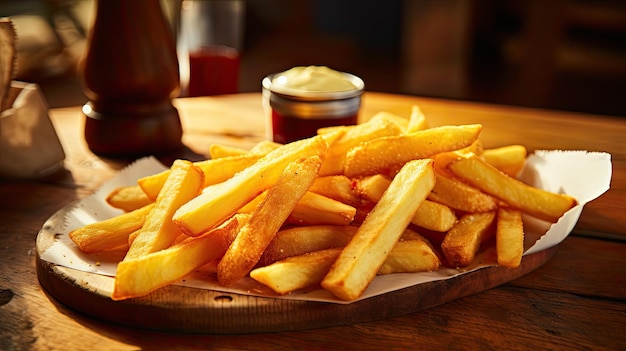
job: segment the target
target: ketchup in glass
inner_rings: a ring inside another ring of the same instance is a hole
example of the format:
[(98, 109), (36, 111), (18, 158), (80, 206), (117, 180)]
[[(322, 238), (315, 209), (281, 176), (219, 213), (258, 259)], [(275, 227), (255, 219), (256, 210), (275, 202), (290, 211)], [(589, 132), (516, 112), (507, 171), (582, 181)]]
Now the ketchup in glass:
[(268, 121), (268, 138), (278, 143), (287, 143), (316, 135), (319, 128), (341, 125), (353, 125), (357, 123), (364, 83), (359, 77), (347, 73), (336, 71), (324, 66), (308, 66), (306, 67), (296, 67), (281, 73), (271, 75), (264, 78), (262, 83), (263, 87), (264, 105), (269, 114)]

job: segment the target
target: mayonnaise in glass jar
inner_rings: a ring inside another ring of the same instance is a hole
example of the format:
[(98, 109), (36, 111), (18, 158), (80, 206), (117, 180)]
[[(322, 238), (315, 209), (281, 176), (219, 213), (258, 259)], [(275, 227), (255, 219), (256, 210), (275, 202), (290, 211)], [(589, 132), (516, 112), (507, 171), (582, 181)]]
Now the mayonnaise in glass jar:
[(287, 143), (316, 135), (319, 128), (340, 125), (353, 125), (357, 123), (364, 83), (359, 77), (351, 74), (337, 71), (324, 66), (293, 67), (286, 71), (265, 77), (262, 82), (263, 90), (263, 104), (268, 114), (267, 121), (267, 138), (278, 143)]

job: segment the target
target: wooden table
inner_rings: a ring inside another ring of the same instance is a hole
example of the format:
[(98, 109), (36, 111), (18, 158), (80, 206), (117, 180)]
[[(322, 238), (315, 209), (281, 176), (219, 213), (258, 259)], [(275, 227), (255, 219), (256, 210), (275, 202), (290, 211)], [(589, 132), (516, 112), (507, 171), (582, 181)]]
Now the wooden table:
[[(499, 287), (433, 308), (388, 319), (337, 327), (265, 334), (233, 335), (198, 335), (161, 333), (121, 327), (86, 317), (60, 304), (42, 290), (37, 280), (34, 251), (37, 234), (43, 223), (57, 210), (92, 193), (130, 161), (99, 158), (88, 151), (82, 137), (82, 118), (79, 106), (49, 111), (67, 155), (64, 171), (38, 181), (0, 180), (0, 349), (15, 350), (178, 349), (254, 349), (258, 350), (333, 349), (579, 349), (609, 350), (626, 349), (626, 335), (621, 331), (626, 322), (626, 217), (626, 151), (621, 144), (626, 132), (626, 121), (602, 116), (528, 109), (373, 93), (364, 95), (362, 118), (368, 118), (382, 110), (408, 117), (412, 104), (420, 104), (431, 125), (482, 123), (485, 127), (482, 137), (487, 147), (516, 143), (524, 144), (530, 149), (581, 149), (612, 153), (613, 171), (611, 189), (598, 199), (587, 205), (574, 232), (559, 247), (554, 255), (544, 266), (521, 278)], [(185, 99), (176, 101), (183, 122), (185, 151), (160, 157), (165, 164), (178, 157), (194, 160), (205, 158), (212, 142), (247, 147), (264, 138), (264, 121), (259, 93), (229, 96)]]

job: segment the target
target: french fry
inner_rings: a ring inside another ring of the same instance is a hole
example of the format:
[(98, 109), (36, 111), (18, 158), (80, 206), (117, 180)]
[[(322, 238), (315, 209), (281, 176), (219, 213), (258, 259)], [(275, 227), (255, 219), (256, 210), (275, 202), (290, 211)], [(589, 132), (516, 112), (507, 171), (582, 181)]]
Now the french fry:
[(439, 232), (445, 232), (451, 229), (457, 221), (457, 217), (455, 211), (445, 205), (429, 200), (424, 200), (422, 204), (419, 207), (411, 221), (413, 224), (426, 229)]
[(319, 284), (327, 273), (334, 261), (341, 252), (343, 248), (331, 248), (307, 253), (300, 255), (290, 257), (267, 266), (256, 268), (250, 272), (250, 277), (259, 282), (267, 286), (277, 293), (281, 295), (287, 294), (294, 291)]
[(198, 167), (194, 166), (192, 162), (184, 160), (175, 160), (171, 168), (171, 171), (163, 187), (163, 191), (159, 193), (154, 206), (147, 216), (139, 232), (132, 242), (124, 260), (136, 258), (167, 248), (181, 232), (171, 219), (175, 211), (182, 205), (199, 194), (202, 188), (204, 175)]
[[(320, 170), (320, 176), (336, 175), (343, 174), (346, 156), (347, 151), (365, 141), (384, 136), (396, 135), (400, 134), (402, 130), (397, 123), (391, 120), (387, 116), (381, 115), (372, 117), (368, 122), (361, 124), (344, 128), (339, 130), (344, 132), (336, 141), (329, 146), (328, 152)], [(327, 132), (322, 135), (328, 135)]]
[(357, 230), (356, 226), (332, 225), (312, 225), (308, 226), (293, 227), (279, 231), (264, 251), (259, 261), (259, 266), (265, 266), (284, 259), (288, 257), (300, 255), (309, 252), (338, 247), (344, 247), (349, 241)]
[(412, 108), (407, 127), (405, 133), (411, 133), (426, 129), (428, 129), (428, 126), (426, 118), (419, 106), (415, 105)]
[(271, 152), (255, 163), (224, 182), (210, 186), (204, 189), (202, 194), (183, 205), (175, 214), (173, 219), (185, 234), (192, 236), (197, 235), (219, 224), (255, 197), (276, 183), (286, 166), (293, 161), (303, 157), (315, 156), (324, 157), (327, 147), (325, 139), (318, 136), (286, 144)]
[(212, 144), (209, 148), (209, 154), (211, 159), (216, 159), (226, 157), (239, 156), (247, 154), (248, 150), (242, 148), (236, 147), (220, 144)]
[(523, 168), (525, 164), (527, 155), (527, 151), (525, 147), (521, 145), (510, 145), (497, 148), (485, 149), (481, 155), (485, 161), (508, 175), (515, 177)]
[(236, 236), (239, 228), (245, 223), (244, 215), (237, 215), (228, 220), (222, 225), (200, 236), (191, 238), (163, 250), (123, 261), (118, 264), (112, 295), (112, 300), (121, 300), (145, 295), (159, 288), (179, 281), (189, 274), (203, 265), (215, 259), (222, 257)]
[(132, 186), (124, 186), (116, 188), (108, 194), (105, 200), (111, 206), (122, 210), (128, 212), (141, 208), (153, 202), (138, 185), (134, 185)]
[(303, 196), (287, 219), (287, 223), (301, 225), (349, 225), (354, 220), (357, 210), (356, 208), (325, 196), (318, 194), (309, 191)]
[(309, 190), (310, 191), (322, 195), (349, 205), (355, 207), (360, 203), (360, 199), (353, 190), (353, 181), (350, 179), (342, 175), (336, 175), (334, 176), (328, 176), (318, 177), (314, 182)]
[(495, 210), (490, 212), (474, 213), (463, 215), (452, 229), (446, 235), (441, 245), (441, 248), (449, 264), (453, 267), (464, 267), (472, 263), (481, 243), (488, 238), (492, 232), (491, 228), (495, 215)]
[[(266, 266), (256, 268), (249, 273), (252, 278), (267, 286), (280, 295), (284, 295), (303, 288), (319, 285), (342, 250), (342, 247), (338, 247), (309, 252), (299, 255), (289, 257)], [(383, 264), (378, 274), (407, 273), (430, 271), (438, 269), (441, 263), (435, 252), (424, 238), (397, 242)]]
[(460, 181), (456, 178), (442, 172), (436, 171), (436, 183), (431, 193), (429, 194), (428, 199), (445, 205), (453, 209), (469, 213), (477, 213), (491, 211), (497, 209), (497, 201), (491, 196), (486, 194), (475, 188)]
[(439, 153), (461, 149), (471, 145), (479, 136), (482, 126), (478, 124), (458, 126), (447, 126), (432, 128), (415, 132), (410, 134), (382, 137), (370, 140), (350, 149), (346, 156), (344, 174), (349, 177), (353, 178), (376, 174), (393, 174), (410, 160), (428, 158)]
[(369, 201), (374, 202), (378, 202), (391, 183), (391, 180), (387, 177), (380, 174), (375, 174), (377, 175), (367, 176), (356, 180), (356, 192), (362, 196)]
[[(419, 207), (411, 222), (416, 225), (426, 229), (442, 232), (448, 231), (453, 226), (457, 219), (455, 212), (448, 206), (429, 200), (425, 200)], [(376, 175), (362, 178), (357, 181), (357, 191), (365, 196), (369, 201), (378, 202), (389, 185), (391, 181), (383, 175)]]
[(104, 251), (123, 250), (128, 249), (128, 239), (130, 234), (141, 228), (147, 215), (153, 208), (155, 204), (150, 204), (139, 209), (116, 216), (100, 221), (88, 224), (73, 230), (68, 234), (70, 238), (78, 247), (81, 251), (91, 253)]
[(435, 271), (441, 266), (441, 261), (435, 251), (426, 238), (419, 238), (421, 239), (403, 240), (397, 242), (386, 258), (378, 273), (378, 274), (409, 273)]
[(317, 155), (297, 160), (288, 165), (275, 184), (268, 191), (267, 195), (263, 201), (254, 211), (231, 245), (218, 265), (218, 280), (222, 285), (227, 286), (242, 278), (252, 270), (259, 260), (265, 250), (298, 202), (306, 192), (317, 176), (322, 161)]
[(521, 211), (503, 207), (499, 207), (497, 214), (496, 247), (498, 264), (510, 268), (515, 268), (520, 265), (524, 249), (524, 231)]
[(434, 185), (435, 180), (432, 159), (408, 161), (398, 173), (383, 196), (366, 218), (355, 235), (341, 253), (321, 283), (324, 288), (342, 300), (353, 300), (359, 297), (377, 274), (388, 254), (405, 230), (420, 204), (426, 197)]
[(512, 207), (538, 218), (551, 222), (555, 222), (567, 211), (576, 205), (576, 200), (568, 195), (549, 192), (528, 185), (502, 172), (475, 155), (469, 154), (450, 163), (448, 167), (453, 173), (475, 187), (499, 199)]
[(282, 144), (267, 140), (261, 140), (250, 149), (249, 153), (256, 154), (260, 154), (264, 155), (282, 146)]
[[(195, 162), (194, 165), (201, 169), (204, 174), (204, 182), (203, 187), (223, 182), (231, 177), (238, 172), (253, 164), (265, 155), (256, 153), (254, 154), (248, 154), (237, 156), (232, 156)], [(160, 173), (138, 179), (138, 184), (150, 199), (156, 199), (171, 170), (166, 170)]]
[[(353, 221), (356, 215), (357, 209), (344, 203), (319, 194), (308, 191), (304, 196), (303, 196), (287, 219), (285, 223), (300, 225), (348, 225)], [(268, 192), (263, 192), (239, 209), (237, 213), (252, 213), (257, 206), (261, 203)]]

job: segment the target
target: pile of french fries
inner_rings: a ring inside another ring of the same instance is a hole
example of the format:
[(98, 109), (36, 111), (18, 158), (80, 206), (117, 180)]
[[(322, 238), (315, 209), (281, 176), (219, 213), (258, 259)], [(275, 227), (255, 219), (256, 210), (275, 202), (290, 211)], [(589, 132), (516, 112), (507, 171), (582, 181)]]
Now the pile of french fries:
[(121, 215), (75, 229), (69, 233), (70, 238), (84, 252), (124, 250), (126, 255), (118, 265), (112, 296), (114, 300), (144, 296), (161, 287), (180, 281), (193, 272), (201, 269), (215, 274), (219, 283), (227, 287), (248, 276), (282, 295), (306, 288), (321, 287), (346, 302), (358, 299), (377, 275), (433, 271), (443, 267), (461, 268), (472, 264), (481, 250), (495, 250), (498, 265), (515, 268), (520, 265), (524, 247), (523, 213), (554, 223), (577, 202), (571, 196), (544, 191), (521, 182), (514, 177), (524, 167), (527, 151), (523, 146), (513, 145), (490, 149), (484, 148), (480, 138), (481, 124), (429, 128), (425, 115), (416, 105), (407, 119), (383, 111), (361, 125), (320, 128), (317, 136), (283, 145), (265, 141), (248, 150), (213, 144), (208, 160), (197, 162), (177, 159), (167, 171), (139, 179), (137, 185), (115, 189), (107, 198), (109, 204), (126, 212)]

